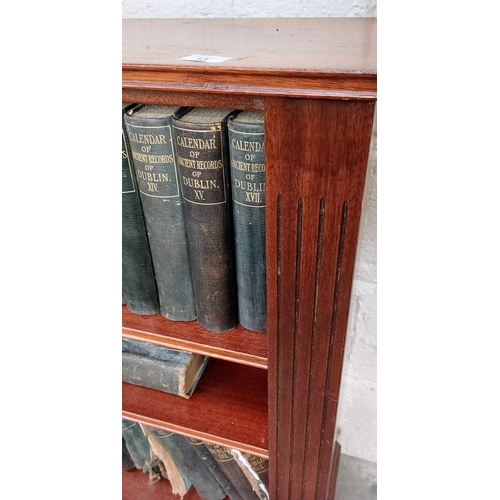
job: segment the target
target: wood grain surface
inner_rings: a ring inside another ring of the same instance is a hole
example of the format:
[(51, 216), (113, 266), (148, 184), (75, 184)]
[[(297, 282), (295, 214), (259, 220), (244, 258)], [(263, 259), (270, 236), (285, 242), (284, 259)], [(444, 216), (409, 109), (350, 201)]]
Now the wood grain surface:
[(184, 350), (259, 368), (267, 369), (267, 334), (248, 330), (239, 325), (234, 330), (220, 334), (216, 334), (205, 330), (195, 321), (187, 322), (171, 321), (161, 315), (143, 316), (131, 313), (123, 304), (122, 309), (122, 331), (123, 337), (157, 344), (176, 349)]
[(272, 498), (289, 500), (326, 499), (334, 441), (334, 432), (348, 314), (364, 185), (374, 110), (374, 104), (361, 101), (324, 101), (308, 99), (268, 98), (266, 102), (266, 239), (268, 310), (269, 427), (271, 492)]
[[(376, 18), (308, 18), (302, 19), (269, 18), (265, 19), (124, 19), (122, 27), (123, 38), (122, 61), (124, 99), (129, 101), (133, 94), (127, 92), (144, 90), (169, 92), (200, 93), (254, 97), (273, 96), (349, 99), (373, 99), (376, 94)], [(183, 61), (178, 58), (192, 54), (231, 57), (227, 61), (216, 63)], [(156, 95), (159, 100), (166, 96)]]
[(195, 438), (234, 448), (264, 457), (268, 457), (268, 426), (267, 371), (218, 359), (211, 359), (193, 394), (189, 400), (170, 394), (122, 382), (122, 412), (123, 418), (143, 423)]

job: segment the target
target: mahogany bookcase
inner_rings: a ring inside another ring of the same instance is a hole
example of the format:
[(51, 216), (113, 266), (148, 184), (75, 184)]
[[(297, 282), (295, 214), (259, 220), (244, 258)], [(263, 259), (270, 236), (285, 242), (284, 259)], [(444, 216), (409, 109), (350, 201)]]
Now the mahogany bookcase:
[[(263, 110), (265, 118), (267, 306), (268, 326), (266, 334), (248, 331), (240, 326), (228, 333), (214, 334), (203, 330), (196, 322), (172, 322), (160, 316), (146, 317), (130, 314), (124, 306), (122, 336), (205, 354), (213, 358), (190, 401), (127, 384), (122, 385), (123, 417), (269, 458), (271, 500), (301, 500), (334, 499), (340, 449), (334, 435), (359, 225), (376, 99), (376, 18), (266, 18), (258, 19), (124, 19), (122, 27), (122, 101), (127, 102)], [(191, 55), (193, 60), (179, 59)]]

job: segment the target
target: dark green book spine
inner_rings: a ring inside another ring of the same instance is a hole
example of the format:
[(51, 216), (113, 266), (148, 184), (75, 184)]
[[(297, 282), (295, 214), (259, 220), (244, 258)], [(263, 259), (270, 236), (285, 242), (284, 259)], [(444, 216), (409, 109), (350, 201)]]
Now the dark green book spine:
[(122, 437), (125, 441), (127, 449), (136, 467), (144, 472), (148, 472), (152, 468), (151, 457), (151, 451), (148, 439), (147, 438), (140, 427), (137, 423), (126, 419), (122, 419)]
[(252, 486), (243, 472), (240, 466), (236, 461), (232, 454), (230, 449), (222, 446), (210, 443), (205, 443), (207, 448), (219, 464), (221, 468), (226, 474), (229, 479), (240, 495), (245, 500), (261, 500), (257, 494), (253, 489)]
[(190, 321), (195, 319), (196, 315), (183, 208), (172, 140), (172, 118), (174, 114), (180, 115), (188, 109), (169, 106), (145, 106), (137, 110), (130, 111), (125, 116), (125, 123), (131, 147), (136, 176), (145, 218), (158, 290), (161, 314), (169, 319), (177, 321)]
[(199, 457), (191, 445), (184, 436), (152, 427), (148, 426), (148, 428), (157, 438), (161, 442), (172, 458), (181, 472), (189, 479), (201, 498), (205, 500), (222, 500), (226, 497), (226, 493), (202, 460)]
[[(166, 393), (178, 395), (187, 399), (191, 396), (210, 358), (196, 354), (138, 341), (122, 338), (122, 381), (132, 384), (157, 390)], [(195, 358), (200, 358), (198, 372), (191, 386), (186, 386), (186, 376), (189, 364)]]
[(122, 467), (123, 469), (128, 471), (136, 468), (135, 464), (127, 448), (125, 439), (124, 439), (122, 434)]
[(244, 500), (238, 492), (218, 463), (209, 451), (202, 440), (186, 437), (187, 440), (193, 447), (198, 456), (204, 461), (208, 469), (210, 470), (231, 500)]
[(265, 153), (263, 113), (258, 111), (244, 111), (235, 118), (228, 120), (228, 128), (234, 225), (235, 235), (236, 266), (239, 322), (247, 329), (262, 332), (266, 330), (266, 269), (265, 246)]
[(179, 120), (173, 120), (176, 154), (185, 212), (197, 315), (197, 319), (200, 325), (211, 332), (220, 333), (234, 329), (237, 324), (237, 296), (234, 251), (234, 235), (230, 189), (229, 157), (227, 139), (227, 126), (226, 122), (231, 110), (227, 110), (226, 117), (214, 119), (209, 113), (205, 123), (183, 121), (190, 116), (190, 112)]
[(156, 283), (143, 212), (132, 162), (131, 152), (123, 120), (123, 114), (131, 105), (122, 107), (122, 301), (132, 313), (144, 315), (159, 314), (160, 310)]

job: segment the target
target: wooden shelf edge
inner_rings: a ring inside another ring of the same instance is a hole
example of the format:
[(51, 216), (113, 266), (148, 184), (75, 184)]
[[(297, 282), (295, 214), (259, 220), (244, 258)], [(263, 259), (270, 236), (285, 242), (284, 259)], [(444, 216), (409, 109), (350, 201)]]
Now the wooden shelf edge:
[(260, 357), (246, 353), (230, 350), (226, 350), (205, 344), (201, 344), (187, 340), (154, 333), (131, 329), (124, 327), (122, 329), (123, 337), (134, 340), (147, 342), (164, 346), (176, 349), (183, 350), (205, 355), (216, 358), (262, 369), (267, 369), (267, 358)]
[(267, 334), (248, 331), (239, 326), (235, 330), (222, 334), (214, 334), (205, 331), (194, 322), (174, 322), (160, 316), (143, 317), (130, 313), (123, 305), (122, 310), (122, 335), (129, 339), (147, 342), (175, 349), (184, 350), (223, 360), (267, 370), (268, 363), (267, 356)]
[(155, 427), (186, 436), (216, 444), (266, 458), (269, 459), (269, 451), (266, 449), (254, 446), (235, 440), (228, 439), (223, 437), (194, 430), (190, 428), (162, 421), (142, 415), (138, 415), (134, 413), (123, 410), (122, 415), (123, 418), (143, 424)]
[(131, 100), (128, 96), (127, 92), (142, 91), (146, 90), (160, 92), (173, 92), (177, 94), (207, 94), (254, 97), (254, 98), (277, 97), (305, 98), (316, 99), (359, 100), (364, 100), (373, 101), (377, 100), (377, 92), (376, 88), (363, 88), (359, 90), (351, 87), (347, 88), (331, 88), (327, 85), (319, 86), (316, 88), (309, 88), (270, 86), (232, 85), (230, 88), (225, 82), (218, 85), (213, 84), (209, 87), (203, 84), (196, 84), (176, 83), (167, 81), (153, 82), (145, 82), (131, 79), (123, 79), (122, 88), (127, 100)]

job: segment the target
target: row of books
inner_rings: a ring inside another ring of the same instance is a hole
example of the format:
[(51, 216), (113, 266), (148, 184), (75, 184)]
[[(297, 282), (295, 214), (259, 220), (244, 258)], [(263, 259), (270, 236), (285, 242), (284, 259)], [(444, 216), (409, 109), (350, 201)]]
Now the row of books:
[(122, 190), (123, 230), (122, 253), (123, 301), (131, 312), (145, 315), (160, 314), (174, 321), (197, 321), (203, 328), (216, 333), (231, 331), (239, 323), (247, 329), (264, 332), (266, 328), (265, 193), (264, 118), (260, 111), (132, 104), (122, 104)]
[(232, 500), (269, 500), (268, 487), (269, 476), (267, 459), (199, 440), (128, 420), (122, 418), (122, 465), (125, 470), (139, 469), (148, 474), (150, 483), (167, 479), (170, 483), (173, 494), (183, 497), (192, 486), (203, 500), (222, 500), (228, 498)]

